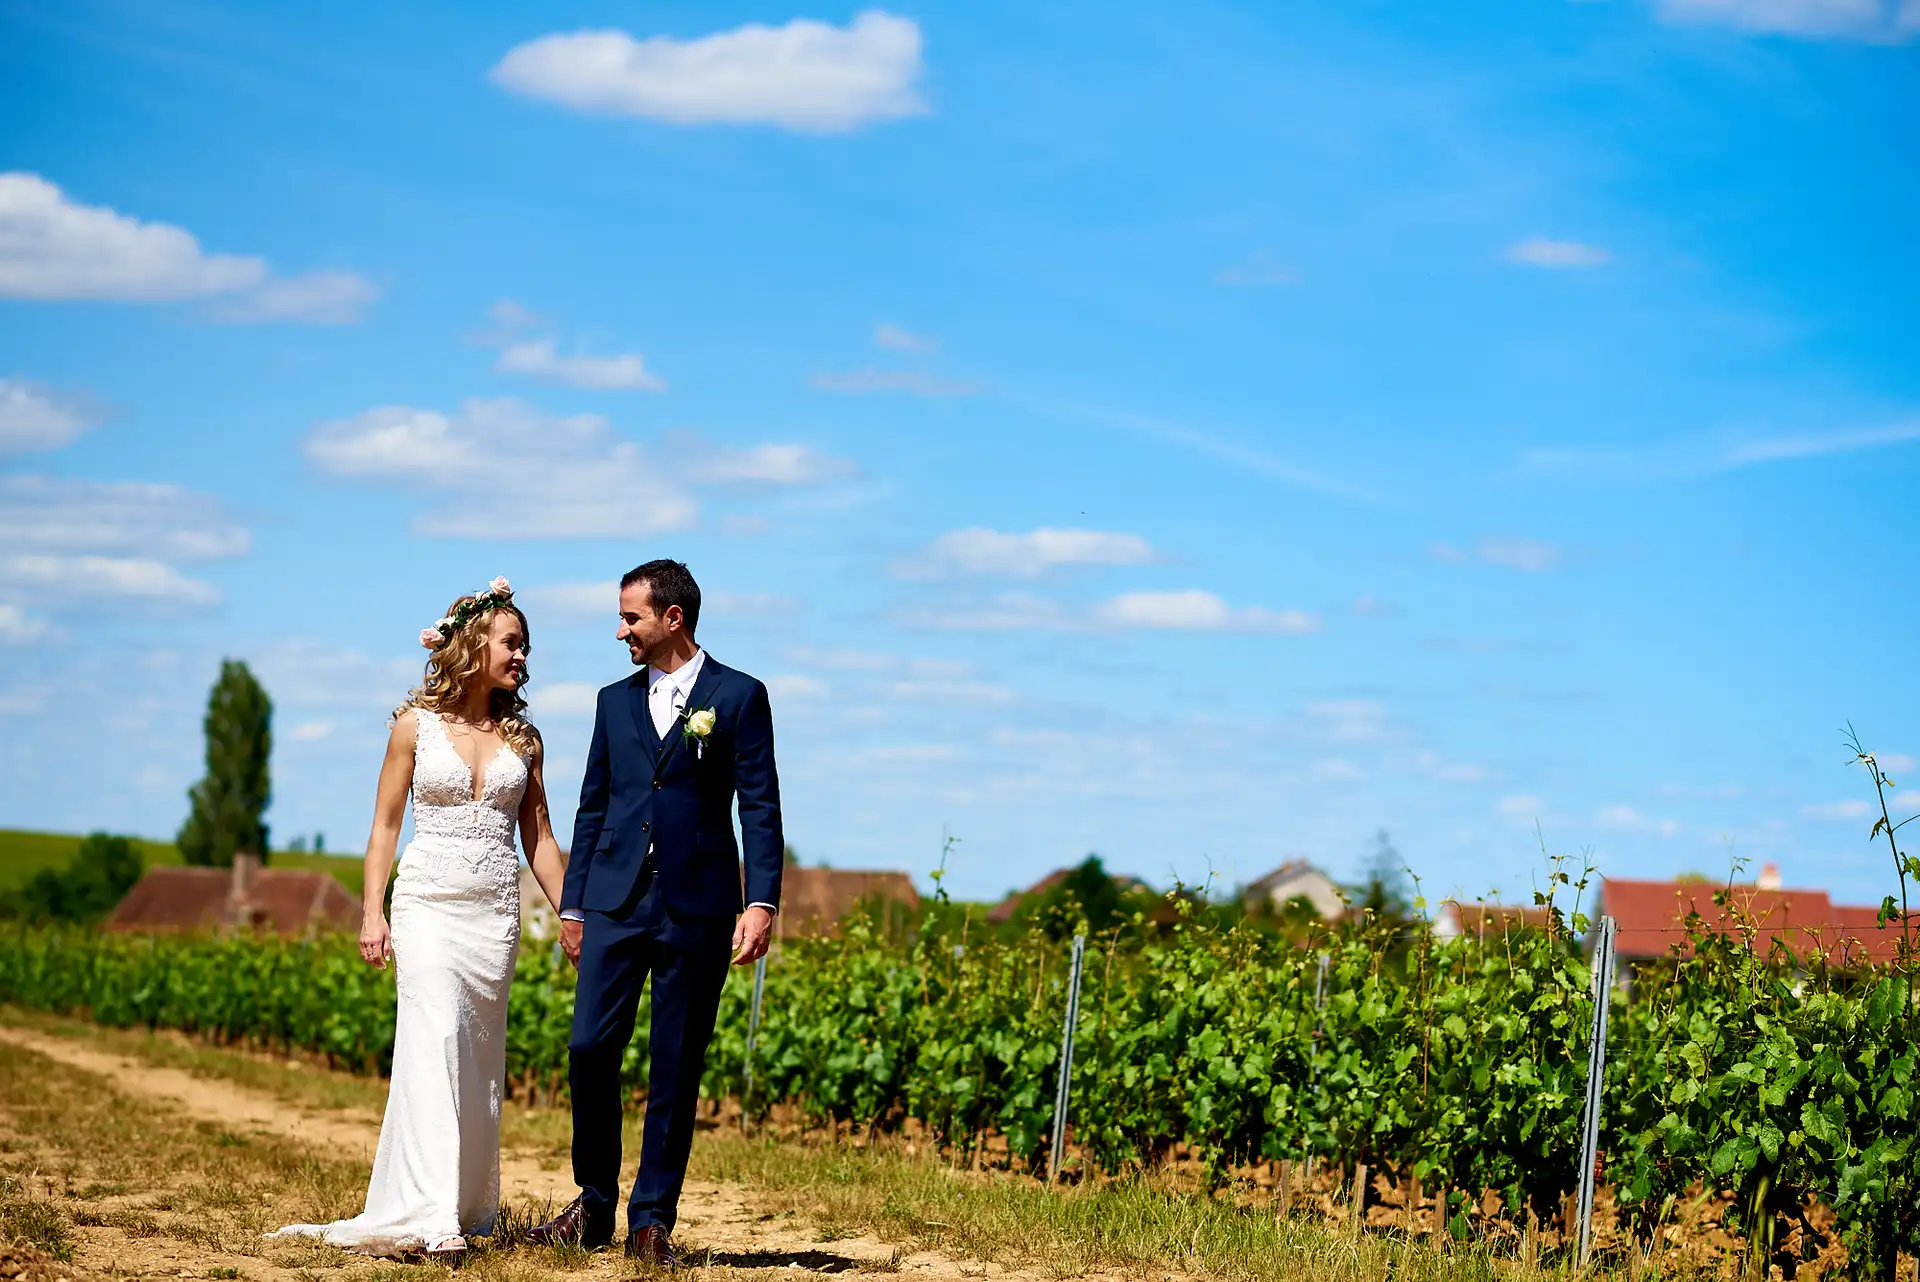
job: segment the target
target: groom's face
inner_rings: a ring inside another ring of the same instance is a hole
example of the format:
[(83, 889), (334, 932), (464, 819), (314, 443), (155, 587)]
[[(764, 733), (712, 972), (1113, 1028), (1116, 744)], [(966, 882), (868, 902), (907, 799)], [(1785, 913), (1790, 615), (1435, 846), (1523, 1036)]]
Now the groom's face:
[(644, 665), (670, 652), (672, 633), (679, 618), (678, 609), (670, 608), (667, 616), (656, 614), (652, 604), (649, 585), (643, 581), (622, 589), (619, 596), (620, 623), (615, 636), (628, 645), (632, 662), (637, 665)]

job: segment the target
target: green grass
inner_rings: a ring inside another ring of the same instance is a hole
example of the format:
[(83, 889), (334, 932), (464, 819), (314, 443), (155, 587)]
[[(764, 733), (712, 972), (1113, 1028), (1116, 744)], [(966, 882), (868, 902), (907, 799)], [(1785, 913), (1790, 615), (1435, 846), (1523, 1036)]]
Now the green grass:
[[(1049, 1187), (1019, 1174), (955, 1172), (944, 1162), (890, 1143), (867, 1149), (787, 1138), (745, 1137), (727, 1127), (701, 1130), (694, 1147), (690, 1175), (747, 1186), (761, 1219), (801, 1217), (823, 1242), (866, 1232), (903, 1250), (928, 1249), (1063, 1279), (1091, 1275), (1144, 1279), (1172, 1274), (1224, 1282), (1450, 1282), (1639, 1282), (1722, 1277), (1714, 1266), (1671, 1256), (1651, 1271), (1616, 1258), (1580, 1275), (1563, 1261), (1517, 1262), (1510, 1242), (1470, 1241), (1439, 1249), (1430, 1239), (1374, 1230), (1355, 1238), (1340, 1224), (1308, 1215), (1277, 1219), (1264, 1193), (1208, 1195), (1173, 1177), (1143, 1176)], [(84, 1021), (0, 1008), (0, 1022), (87, 1041), (153, 1063), (223, 1080), (300, 1104), (351, 1108), (373, 1116), (384, 1102), (384, 1084), (145, 1032), (101, 1029)], [(192, 1150), (189, 1165), (292, 1174), (285, 1142), (256, 1136), (240, 1147), (225, 1146), (217, 1126), (174, 1121), (168, 1152), (149, 1134), (133, 1155), (153, 1169), (176, 1169)], [(145, 1233), (144, 1213), (162, 1235), (180, 1236), (171, 1203), (95, 1210), (92, 1200), (113, 1195), (115, 1182), (145, 1187), (126, 1163), (99, 1159), (63, 1178), (65, 1215)], [(588, 1257), (489, 1245), (462, 1270), (477, 1282), (544, 1282), (586, 1264)], [(302, 1154), (303, 1197), (299, 1218), (350, 1211), (365, 1170)], [(507, 1148), (566, 1156), (571, 1125), (565, 1110), (510, 1108), (502, 1121)], [(64, 1221), (0, 1183), (0, 1232), (60, 1250)], [(8, 1063), (29, 1055), (0, 1045), (0, 1112), (15, 1111), (48, 1088), (38, 1076), (29, 1084)], [(126, 1148), (129, 1136), (114, 1134), (110, 1145), (79, 1143), (45, 1132), (54, 1123), (50, 1110), (22, 1130), (74, 1152)], [(382, 1265), (368, 1282), (443, 1277), (430, 1267)], [(728, 1282), (765, 1271), (703, 1266), (693, 1282)], [(503, 1230), (532, 1215), (535, 1207), (503, 1207)], [(638, 1148), (639, 1111), (628, 1110), (628, 1152)], [(689, 1227), (682, 1245), (699, 1261), (699, 1231)], [(153, 1105), (123, 1099), (116, 1108), (145, 1115)], [(220, 1224), (230, 1248), (237, 1237), (231, 1224)], [(86, 1108), (98, 1115), (104, 1103), (92, 1098)]]
[[(0, 829), (0, 892), (13, 889), (43, 869), (61, 869), (67, 866), (82, 840), (81, 835)], [(275, 851), (268, 860), (269, 867), (323, 872), (333, 876), (352, 892), (358, 895), (363, 881), (360, 856)], [(144, 866), (178, 865), (184, 862), (173, 843), (134, 838)]]

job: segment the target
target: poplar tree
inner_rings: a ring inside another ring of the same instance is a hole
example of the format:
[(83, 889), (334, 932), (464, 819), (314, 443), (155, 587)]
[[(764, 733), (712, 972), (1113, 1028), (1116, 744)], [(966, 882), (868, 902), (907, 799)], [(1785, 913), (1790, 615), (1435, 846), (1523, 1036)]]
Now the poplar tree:
[(271, 700), (242, 660), (223, 660), (220, 675), (212, 688), (204, 724), (206, 743), (206, 774), (189, 790), (190, 812), (176, 839), (183, 858), (187, 864), (230, 866), (236, 852), (256, 853), (265, 862), (269, 849), (264, 813), (270, 801)]

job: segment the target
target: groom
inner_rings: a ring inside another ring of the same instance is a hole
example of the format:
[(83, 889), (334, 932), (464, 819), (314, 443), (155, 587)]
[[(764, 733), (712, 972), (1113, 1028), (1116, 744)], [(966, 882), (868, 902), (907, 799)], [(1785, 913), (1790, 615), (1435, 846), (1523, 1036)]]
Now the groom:
[[(579, 970), (569, 1051), (574, 1175), (582, 1193), (559, 1216), (527, 1233), (538, 1244), (578, 1243), (592, 1250), (612, 1243), (621, 1163), (620, 1064), (634, 1027), (637, 1002), (648, 973), (653, 974), (647, 1098), (638, 1174), (629, 1199), (625, 1254), (653, 1267), (676, 1268), (669, 1242), (692, 1140), (699, 1084), (728, 964), (748, 965), (766, 953), (782, 886), (783, 840), (769, 700), (762, 682), (715, 662), (695, 642), (701, 592), (684, 564), (658, 559), (635, 568), (621, 579), (617, 635), (642, 671), (600, 691), (561, 904), (561, 946)], [(732, 811), (737, 795), (742, 841), (736, 845)]]

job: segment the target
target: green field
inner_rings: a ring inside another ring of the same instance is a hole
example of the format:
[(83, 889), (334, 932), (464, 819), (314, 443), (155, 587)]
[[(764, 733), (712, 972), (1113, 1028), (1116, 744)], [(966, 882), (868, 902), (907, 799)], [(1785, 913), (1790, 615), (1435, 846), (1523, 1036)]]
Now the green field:
[[(69, 863), (81, 840), (81, 835), (0, 829), (0, 893), (15, 888), (42, 869), (62, 869)], [(274, 852), (269, 859), (269, 867), (321, 871), (334, 876), (357, 896), (362, 884), (360, 857), (296, 852)], [(183, 861), (173, 843), (135, 838), (144, 866), (177, 865)]]

